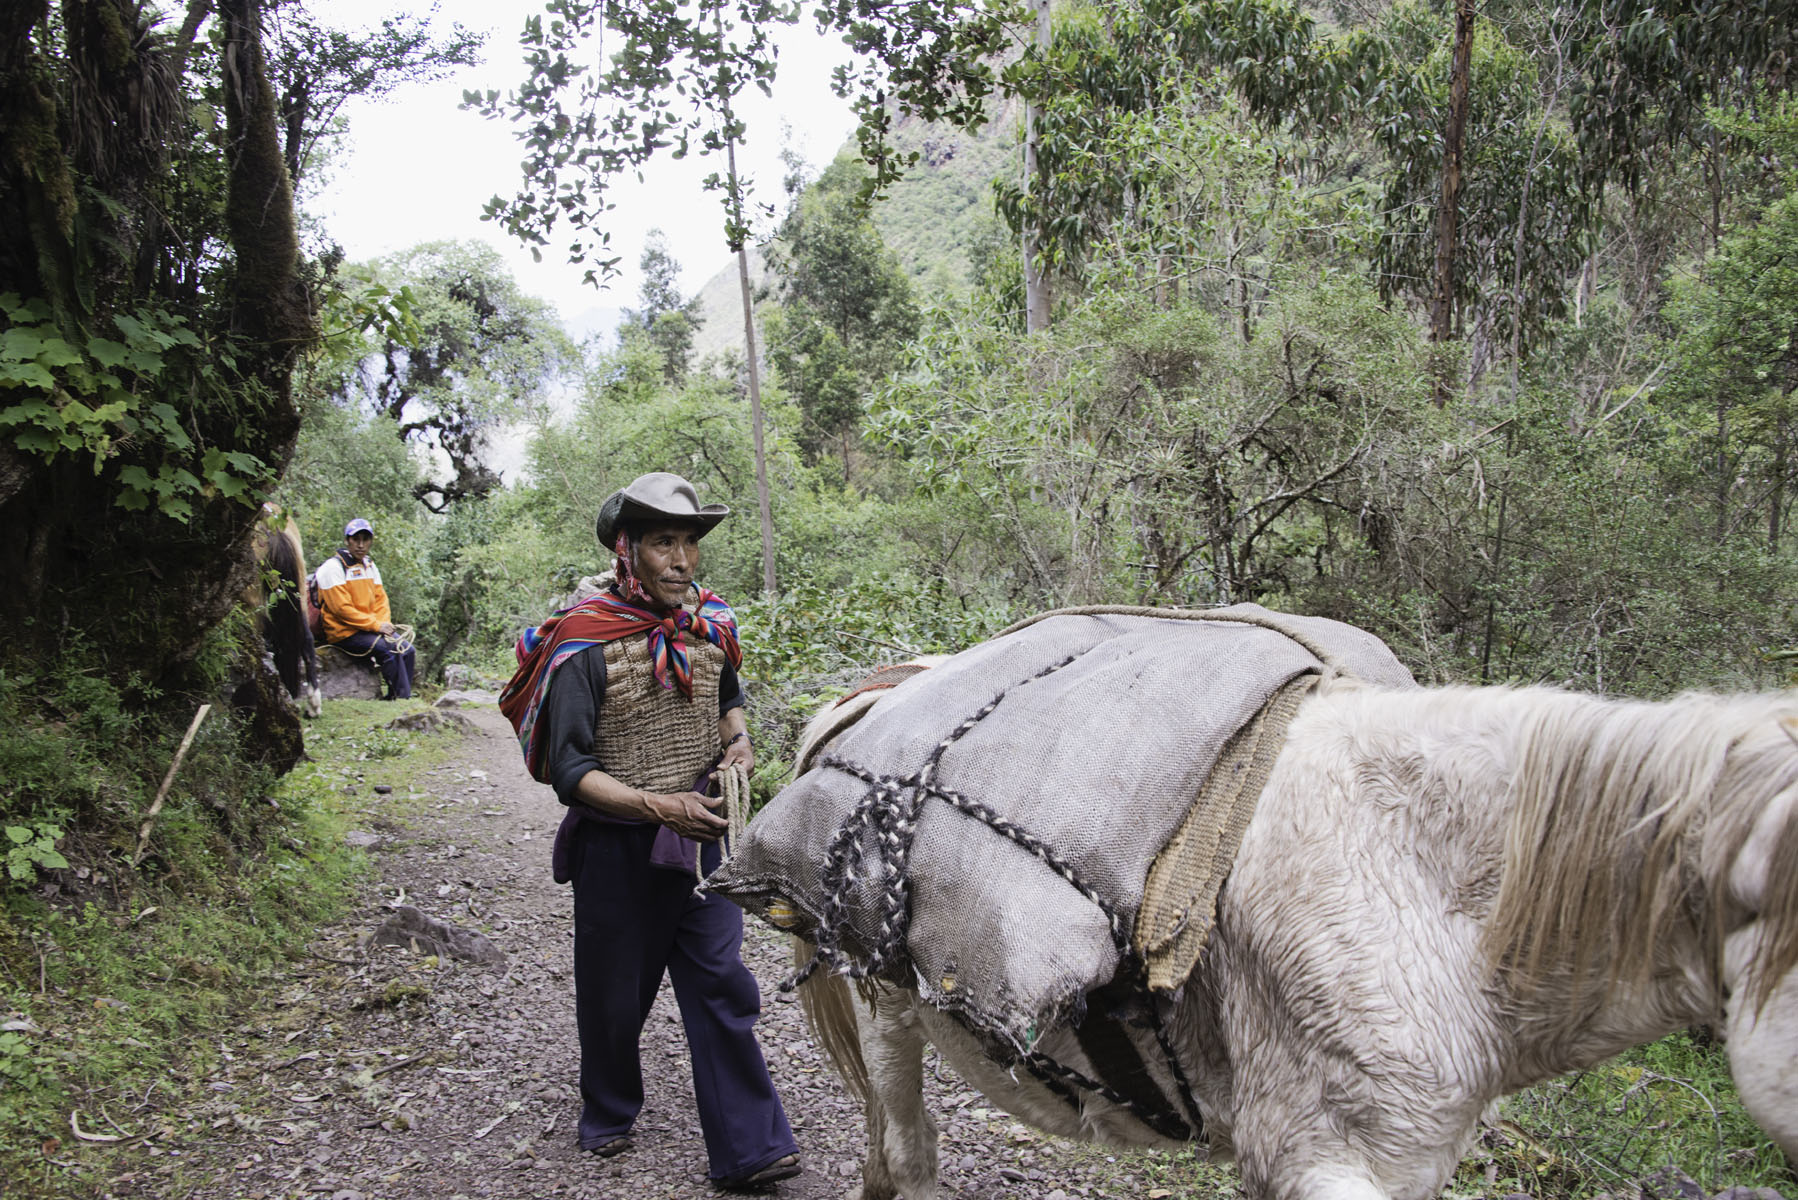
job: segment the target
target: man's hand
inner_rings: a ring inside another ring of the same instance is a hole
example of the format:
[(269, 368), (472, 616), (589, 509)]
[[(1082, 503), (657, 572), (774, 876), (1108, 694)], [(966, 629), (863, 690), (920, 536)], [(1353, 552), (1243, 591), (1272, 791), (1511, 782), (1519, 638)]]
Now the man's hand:
[(396, 628), (391, 622), (382, 622), (379, 627), (379, 632), (384, 635), (391, 637), (396, 633)]
[(717, 841), (727, 829), (729, 822), (710, 811), (722, 803), (722, 799), (705, 797), (695, 792), (670, 794), (651, 794), (646, 798), (648, 807), (658, 822), (670, 828), (682, 836), (705, 842)]
[(741, 764), (746, 773), (753, 773), (755, 758), (753, 749), (748, 739), (744, 737), (731, 743), (723, 752), (718, 769), (719, 771), (736, 764)]

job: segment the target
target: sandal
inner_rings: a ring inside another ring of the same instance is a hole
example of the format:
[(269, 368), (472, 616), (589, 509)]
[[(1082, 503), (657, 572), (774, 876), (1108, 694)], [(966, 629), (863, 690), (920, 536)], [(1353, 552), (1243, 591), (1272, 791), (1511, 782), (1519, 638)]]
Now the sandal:
[(632, 1148), (633, 1142), (630, 1134), (626, 1133), (594, 1141), (591, 1145), (586, 1138), (580, 1139), (579, 1148), (584, 1152), (603, 1158), (608, 1158), (624, 1152)]
[(795, 1152), (788, 1154), (757, 1170), (744, 1175), (712, 1181), (715, 1189), (728, 1191), (743, 1191), (759, 1189), (797, 1175), (803, 1170), (799, 1154)]

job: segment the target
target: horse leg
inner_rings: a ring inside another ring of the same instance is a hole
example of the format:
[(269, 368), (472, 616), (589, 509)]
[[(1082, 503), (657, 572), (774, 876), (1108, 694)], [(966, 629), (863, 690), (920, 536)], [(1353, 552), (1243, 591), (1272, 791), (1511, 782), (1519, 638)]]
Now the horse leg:
[(863, 1190), (864, 1200), (889, 1200), (896, 1196), (909, 1200), (936, 1200), (938, 1171), (936, 1127), (923, 1102), (923, 1052), (925, 1041), (917, 1013), (915, 992), (882, 988), (879, 1001), (871, 1006), (857, 999), (858, 1026), (870, 1084), (867, 1108), (869, 1143)]
[(301, 663), (304, 673), (303, 700), (303, 714), (309, 718), (316, 718), (322, 715), (322, 693), (318, 680), (318, 666), (316, 646), (309, 627), (304, 630), (301, 645)]

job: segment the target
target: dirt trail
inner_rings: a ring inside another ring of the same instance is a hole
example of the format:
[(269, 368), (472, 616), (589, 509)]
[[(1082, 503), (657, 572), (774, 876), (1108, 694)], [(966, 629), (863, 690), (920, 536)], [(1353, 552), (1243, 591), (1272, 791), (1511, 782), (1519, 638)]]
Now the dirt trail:
[[(575, 1149), (577, 1047), (573, 1017), (570, 890), (552, 883), (547, 860), (561, 809), (550, 789), (529, 781), (505, 720), (491, 707), (464, 710), (478, 728), (446, 765), (426, 774), (408, 800), (421, 819), (374, 821), (376, 878), (358, 919), (312, 943), (316, 954), (279, 994), (280, 1007), (243, 1025), (213, 1076), (190, 1083), (178, 1111), (165, 1113), (186, 1135), (146, 1153), (141, 1169), (116, 1176), (108, 1195), (233, 1200), (393, 1200), (565, 1197), (587, 1200), (713, 1197), (692, 1099), (685, 1039), (666, 983), (643, 1039), (646, 1098), (633, 1151), (612, 1160), (596, 1160)], [(943, 1066), (926, 1077), (942, 1133), (943, 1196), (1043, 1200), (1154, 1194), (1154, 1160), (1108, 1161), (1106, 1154), (1045, 1138), (992, 1110)], [(787, 947), (767, 929), (751, 926), (744, 954), (765, 995), (760, 1039), (805, 1158), (806, 1172), (768, 1193), (793, 1200), (858, 1197), (863, 1122), (804, 1026), (800, 1008), (775, 989), (787, 966)], [(362, 951), (359, 940), (385, 916), (401, 894), (429, 915), (487, 934), (508, 958), (503, 968), (485, 968), (390, 947)], [(378, 762), (369, 762), (362, 788), (382, 784)]]

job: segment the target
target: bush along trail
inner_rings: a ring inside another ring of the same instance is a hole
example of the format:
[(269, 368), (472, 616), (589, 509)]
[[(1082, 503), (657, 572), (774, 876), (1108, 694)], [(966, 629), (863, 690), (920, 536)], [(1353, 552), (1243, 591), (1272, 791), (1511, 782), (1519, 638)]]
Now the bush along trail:
[[(561, 809), (550, 789), (528, 780), (509, 727), (492, 706), (410, 710), (400, 730), (384, 728), (393, 706), (333, 702), (295, 782), (341, 814), (336, 836), (368, 856), (364, 885), (353, 913), (313, 934), (276, 978), (266, 976), (238, 1014), (216, 1023), (188, 1057), (151, 1077), (77, 1099), (84, 1138), (65, 1133), (53, 1153), (68, 1173), (60, 1194), (222, 1200), (499, 1197), (672, 1198), (711, 1196), (682, 1028), (666, 982), (642, 1040), (647, 1099), (630, 1153), (604, 1160), (577, 1152), (570, 894), (550, 879), (549, 852)], [(989, 1198), (1156, 1197), (1230, 1195), (1228, 1176), (1183, 1156), (1116, 1155), (1048, 1138), (1013, 1122), (939, 1066), (929, 1082), (941, 1121), (945, 1194)], [(799, 1006), (777, 992), (791, 957), (783, 938), (751, 925), (743, 953), (764, 989), (759, 1035), (804, 1154), (806, 1172), (766, 1193), (809, 1200), (858, 1196), (863, 1137), (860, 1108), (846, 1095), (805, 1027)]]

